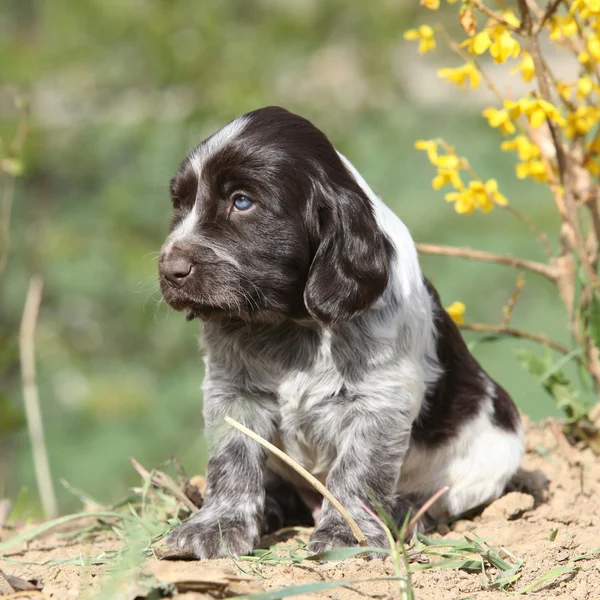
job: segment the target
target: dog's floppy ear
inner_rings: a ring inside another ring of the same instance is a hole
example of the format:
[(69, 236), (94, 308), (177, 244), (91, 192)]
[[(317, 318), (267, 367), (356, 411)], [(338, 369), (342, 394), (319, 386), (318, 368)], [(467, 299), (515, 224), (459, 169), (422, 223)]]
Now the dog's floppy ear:
[(388, 283), (389, 262), (392, 251), (391, 244), (377, 223), (371, 203), (362, 190), (353, 181), (350, 185), (318, 186), (312, 205), (313, 216), (317, 221), (319, 243), (310, 269), (304, 293), (304, 301), (308, 311), (317, 321), (326, 326), (346, 321), (370, 308), (383, 293)]

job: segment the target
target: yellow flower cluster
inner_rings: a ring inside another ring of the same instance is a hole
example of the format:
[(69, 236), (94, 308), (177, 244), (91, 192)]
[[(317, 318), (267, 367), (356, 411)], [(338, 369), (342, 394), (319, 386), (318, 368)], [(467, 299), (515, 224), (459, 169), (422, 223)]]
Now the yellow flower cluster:
[(445, 310), (456, 324), (464, 324), (464, 315), (466, 308), (465, 304), (459, 301), (455, 301), (449, 306)]
[(502, 206), (508, 205), (507, 199), (498, 191), (497, 180), (491, 179), (486, 182), (475, 180), (470, 181), (468, 187), (463, 187), (457, 191), (448, 193), (444, 196), (447, 202), (454, 202), (455, 211), (459, 214), (471, 214), (475, 209), (479, 209), (483, 212), (488, 212), (493, 209), (495, 204)]
[[(476, 55), (481, 55), (488, 51), (497, 64), (503, 63), (510, 58), (517, 58), (521, 51), (520, 45), (505, 24), (495, 24), (487, 27), (469, 39), (465, 40), (460, 46), (466, 47), (471, 54)], [(518, 27), (520, 23), (512, 12), (506, 11), (502, 16), (508, 24), (514, 27)]]
[[(499, 192), (497, 182), (494, 178), (484, 182), (477, 178), (473, 178), (466, 186), (461, 179), (461, 171), (470, 171), (470, 167), (466, 159), (458, 157), (453, 148), (447, 145), (441, 140), (420, 140), (415, 143), (415, 147), (420, 150), (426, 151), (430, 161), (437, 169), (437, 173), (432, 182), (432, 187), (437, 190), (447, 185), (451, 185), (455, 190), (445, 195), (446, 202), (454, 203), (455, 211), (459, 214), (470, 214), (477, 209), (488, 213), (495, 205), (505, 206), (509, 201)], [(440, 145), (444, 150), (444, 154), (439, 153)], [(471, 172), (471, 177), (475, 175)]]
[(433, 29), (429, 26), (423, 25), (419, 27), (420, 28), (407, 30), (404, 34), (404, 39), (409, 40), (418, 40), (420, 41), (418, 49), (419, 53), (424, 54), (435, 49), (436, 47), (436, 43)]
[[(534, 60), (531, 53), (521, 48), (530, 36), (513, 11), (493, 9), (471, 0), (462, 0), (458, 18), (467, 39), (454, 42), (439, 24), (435, 30), (443, 38), (448, 38), (450, 47), (466, 61), (459, 67), (438, 69), (438, 77), (461, 88), (478, 89), (484, 80), (496, 95), (501, 94), (488, 75), (485, 60), (477, 58), (488, 54), (496, 65), (513, 60), (509, 74), (520, 76), (524, 82), (534, 84), (537, 89), (521, 98), (503, 100), (500, 106), (486, 108), (481, 112), (491, 128), (498, 129), (502, 135), (511, 137), (501, 142), (501, 150), (517, 153), (516, 176), (520, 179), (528, 178), (543, 183), (560, 180), (556, 154), (537, 141), (546, 139), (548, 131), (534, 132), (548, 124), (553, 125), (553, 135), (559, 135), (566, 150), (594, 177), (600, 177), (600, 40), (600, 0), (572, 0), (551, 5), (553, 9), (543, 19), (533, 11), (531, 17), (536, 36), (542, 28), (545, 38), (577, 57), (579, 64), (573, 71), (578, 77), (567, 81), (557, 79), (542, 58)], [(500, 193), (495, 179), (483, 180), (476, 175), (465, 158), (457, 156), (453, 149), (441, 140), (421, 140), (416, 143), (416, 147), (427, 152), (430, 162), (438, 169), (431, 185), (437, 190), (449, 185), (452, 189), (444, 197), (453, 204), (456, 213), (469, 214), (477, 210), (487, 212), (497, 205), (507, 204), (506, 198)], [(434, 29), (426, 24), (405, 33), (405, 39), (419, 41), (418, 51), (423, 54), (436, 48)], [(434, 11), (440, 7), (440, 0), (420, 0), (420, 4)], [(536, 84), (538, 75), (546, 80), (550, 90)], [(484, 14), (486, 21), (478, 30), (478, 20)], [(446, 0), (451, 5), (459, 0)]]
[(546, 182), (548, 178), (545, 165), (540, 159), (540, 150), (538, 146), (532, 142), (525, 135), (517, 135), (514, 139), (505, 141), (501, 145), (502, 151), (516, 151), (521, 162), (517, 164), (515, 168), (518, 179), (524, 179), (528, 177), (540, 182)]
[(526, 117), (533, 128), (539, 128), (549, 118), (562, 128), (566, 125), (566, 121), (555, 106), (545, 100), (538, 98), (523, 98), (517, 101), (504, 101), (504, 107), (508, 112), (512, 120), (516, 120), (520, 116)]
[(437, 73), (439, 77), (456, 84), (463, 89), (467, 81), (472, 89), (478, 88), (481, 82), (481, 76), (477, 68), (474, 63), (469, 62), (458, 68), (439, 68)]

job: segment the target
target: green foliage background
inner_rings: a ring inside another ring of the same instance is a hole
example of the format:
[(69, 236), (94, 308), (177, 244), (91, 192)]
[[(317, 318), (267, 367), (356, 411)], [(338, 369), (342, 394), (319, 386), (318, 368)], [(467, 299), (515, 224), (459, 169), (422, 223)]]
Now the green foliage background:
[[(165, 308), (156, 289), (156, 255), (166, 234), (170, 211), (166, 185), (187, 150), (227, 121), (245, 111), (276, 103), (306, 116), (323, 129), (408, 225), (417, 241), (463, 245), (542, 259), (542, 251), (522, 224), (503, 211), (460, 217), (429, 184), (433, 171), (423, 155), (413, 149), (414, 139), (444, 136), (486, 177), (496, 177), (505, 195), (551, 233), (558, 228), (546, 190), (514, 179), (513, 157), (499, 152), (499, 137), (470, 105), (420, 106), (408, 102), (407, 87), (421, 85), (415, 48), (402, 42), (403, 30), (428, 16), (414, 2), (399, 1), (344, 2), (340, 0), (125, 0), (3, 0), (0, 9), (0, 136), (9, 140), (19, 119), (11, 100), (17, 95), (31, 105), (30, 132), (24, 157), (25, 175), (17, 182), (9, 263), (0, 288), (0, 493), (13, 497), (26, 485), (25, 505), (35, 508), (36, 496), (26, 429), (22, 427), (17, 335), (28, 279), (33, 272), (42, 272), (46, 283), (38, 334), (39, 383), (53, 474), (109, 502), (122, 496), (127, 486), (138, 482), (127, 461), (128, 454), (153, 467), (175, 453), (192, 473), (201, 471), (205, 463), (201, 410), (202, 363), (197, 347), (197, 326)], [(421, 262), (448, 304), (458, 298), (467, 304), (467, 320), (498, 323), (517, 274), (506, 268), (425, 256)], [(528, 344), (509, 340), (475, 347), (476, 356), (511, 393), (523, 411), (537, 418), (555, 411), (543, 389), (519, 365), (513, 350)], [(561, 306), (550, 285), (530, 275), (514, 317), (514, 324), (568, 342)], [(68, 509), (75, 500), (61, 491), (61, 507)], [(441, 58), (449, 64), (449, 52), (441, 50)], [(400, 79), (398, 64), (410, 77)]]

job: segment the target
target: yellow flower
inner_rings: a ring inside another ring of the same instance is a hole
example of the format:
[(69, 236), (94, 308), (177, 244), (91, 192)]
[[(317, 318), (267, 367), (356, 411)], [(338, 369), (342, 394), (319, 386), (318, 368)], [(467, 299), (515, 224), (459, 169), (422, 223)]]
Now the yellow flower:
[(505, 134), (511, 134), (515, 132), (515, 125), (511, 122), (509, 112), (505, 109), (499, 110), (491, 107), (483, 110), (482, 115), (489, 120), (488, 121), (491, 128), (500, 128), (501, 132)]
[(594, 126), (600, 122), (600, 109), (595, 107), (585, 106), (579, 106), (575, 112), (567, 114), (567, 122), (565, 134), (569, 137), (573, 137), (577, 135), (586, 135)]
[(582, 99), (586, 97), (593, 91), (594, 85), (591, 79), (588, 75), (586, 75), (577, 80), (577, 98)]
[(587, 39), (587, 49), (589, 53), (596, 61), (600, 61), (600, 40), (597, 36), (593, 36)]
[(512, 11), (508, 10), (507, 10), (502, 13), (503, 18), (504, 18), (508, 23), (514, 27), (520, 27), (520, 21)]
[(434, 35), (434, 31), (429, 25), (423, 25), (416, 29), (407, 30), (404, 34), (404, 39), (409, 40), (420, 40), (418, 51), (419, 53), (424, 54), (435, 49), (436, 47), (436, 43)]
[(521, 76), (525, 82), (530, 82), (535, 75), (535, 69), (533, 59), (530, 53), (525, 50), (521, 55), (522, 59), (518, 66), (511, 70), (511, 75), (521, 70)]
[(581, 17), (586, 20), (592, 18), (600, 13), (600, 0), (578, 0), (572, 4), (569, 14), (572, 15), (577, 11), (579, 11)]
[(432, 10), (436, 10), (439, 8), (440, 4), (440, 0), (421, 0), (420, 2), (421, 6), (425, 6), (427, 8)]
[(564, 37), (567, 38), (576, 35), (578, 31), (577, 24), (572, 16), (570, 15), (564, 17), (560, 15), (554, 15), (550, 20), (551, 33), (550, 34), (550, 39), (555, 40), (559, 40)]
[(439, 169), (436, 177), (432, 181), (432, 185), (433, 189), (438, 190), (446, 185), (450, 184), (454, 187), (458, 189), (462, 188), (463, 186), (459, 173), (456, 169)]
[(438, 77), (454, 83), (463, 89), (467, 80), (472, 90), (478, 88), (481, 82), (481, 76), (477, 69), (473, 63), (467, 63), (462, 66), (457, 68), (442, 68), (437, 70)]
[(494, 36), (494, 39), (490, 47), (490, 53), (497, 64), (504, 63), (509, 58), (515, 58), (519, 56), (520, 50), (520, 45), (504, 27), (499, 34)]
[(570, 97), (573, 84), (569, 84), (559, 81), (556, 85), (559, 94), (563, 100), (568, 101)]
[(540, 157), (540, 151), (538, 146), (533, 143), (524, 135), (520, 135), (511, 140), (504, 141), (501, 145), (501, 149), (504, 151), (517, 151), (520, 161), (527, 161)]
[(480, 208), (484, 212), (488, 212), (493, 209), (495, 203), (504, 206), (508, 203), (506, 198), (498, 191), (497, 181), (495, 179), (491, 179), (484, 184), (483, 182), (474, 180), (470, 182), (468, 190), (476, 207)]
[(456, 192), (450, 192), (445, 195), (445, 200), (448, 202), (454, 202), (455, 211), (459, 214), (471, 214), (474, 210), (476, 206), (472, 193), (467, 189), (464, 188)]
[(472, 38), (468, 39), (461, 43), (461, 47), (466, 47), (471, 54), (478, 55), (482, 54), (491, 46), (492, 42), (488, 30), (483, 30), (477, 34)]
[(415, 143), (415, 148), (418, 150), (422, 150), (427, 152), (430, 162), (434, 163), (437, 159), (437, 153), (438, 143), (434, 140), (417, 140)]
[(489, 179), (484, 185), (484, 189), (487, 195), (492, 198), (495, 203), (501, 206), (505, 206), (508, 205), (508, 201), (504, 195), (499, 192), (498, 187), (497, 181), (494, 179)]
[(515, 119), (522, 115), (526, 115), (533, 128), (538, 128), (544, 123), (546, 119), (551, 119), (556, 122), (559, 126), (563, 127), (566, 123), (564, 118), (555, 106), (548, 102), (542, 99), (533, 98), (524, 98), (515, 102), (509, 101), (504, 101), (504, 107), (509, 112), (511, 119)]
[(445, 154), (447, 155), (438, 156), (431, 162), (436, 166), (442, 169), (448, 169), (455, 170), (460, 167), (460, 159), (454, 154)]
[(464, 324), (464, 315), (466, 307), (465, 304), (459, 301), (456, 301), (446, 308), (446, 311), (455, 323), (460, 324)]
[(584, 165), (587, 171), (591, 174), (595, 176), (599, 176), (600, 174), (600, 163), (592, 158), (589, 158)]
[(527, 162), (517, 164), (515, 169), (516, 175), (519, 179), (531, 178), (539, 182), (547, 182), (547, 174), (545, 166), (541, 160), (532, 160)]

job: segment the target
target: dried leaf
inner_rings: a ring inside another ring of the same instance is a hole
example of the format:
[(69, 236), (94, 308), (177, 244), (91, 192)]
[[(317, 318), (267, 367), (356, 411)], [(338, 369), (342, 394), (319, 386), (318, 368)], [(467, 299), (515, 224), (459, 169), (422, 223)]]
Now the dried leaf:
[(459, 16), (459, 22), (465, 32), (469, 37), (473, 37), (477, 31), (477, 22), (475, 17), (473, 11), (472, 7), (465, 5), (460, 9)]

